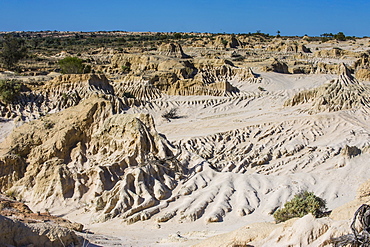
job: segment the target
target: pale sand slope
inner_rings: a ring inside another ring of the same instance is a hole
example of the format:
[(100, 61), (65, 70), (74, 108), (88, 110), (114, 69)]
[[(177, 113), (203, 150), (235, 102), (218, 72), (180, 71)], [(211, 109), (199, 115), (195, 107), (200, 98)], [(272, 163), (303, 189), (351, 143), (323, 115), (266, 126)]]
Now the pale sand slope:
[[(257, 223), (242, 227), (232, 232), (218, 235), (210, 238), (196, 245), (196, 247), (209, 246), (298, 246), (332, 246), (331, 240), (353, 232), (350, 228), (356, 210), (363, 204), (370, 204), (369, 192), (370, 180), (368, 180), (359, 187), (357, 192), (356, 199), (337, 208), (332, 211), (329, 217), (318, 218), (316, 219), (310, 214), (299, 219), (295, 218), (279, 224), (269, 223)], [(361, 229), (358, 221), (354, 224), (360, 233)]]
[[(143, 213), (157, 212), (148, 220), (128, 225), (118, 218), (104, 223), (94, 223), (90, 214), (82, 209), (55, 209), (52, 213), (64, 214), (67, 218), (82, 223), (91, 231), (112, 237), (95, 239), (96, 245), (109, 246), (117, 246), (118, 242), (124, 246), (189, 246), (203, 239), (219, 233), (225, 233), (254, 222), (271, 222), (273, 218), (270, 213), (281, 206), (295, 194), (306, 189), (327, 200), (329, 209), (333, 209), (354, 199), (357, 187), (370, 177), (370, 171), (368, 167), (369, 153), (366, 149), (370, 140), (369, 115), (360, 109), (355, 110), (309, 114), (310, 102), (292, 107), (283, 107), (284, 102), (301, 90), (315, 88), (338, 76), (332, 75), (287, 75), (272, 73), (262, 73), (262, 84), (244, 84), (233, 82), (242, 92), (234, 97), (211, 97), (207, 96), (167, 97), (136, 108), (131, 108), (127, 113), (147, 112), (154, 116), (157, 130), (180, 147), (182, 151), (180, 160), (187, 161), (192, 169), (188, 178), (177, 186), (169, 199), (163, 201), (158, 205)], [(174, 119), (169, 122), (160, 117), (163, 112), (177, 106), (181, 118)], [(361, 148), (361, 155), (352, 156), (345, 145)], [(257, 87), (263, 87), (266, 91), (260, 91)]]
[(0, 142), (4, 141), (5, 137), (10, 134), (10, 133), (15, 126), (14, 121), (3, 121), (5, 122), (0, 122)]

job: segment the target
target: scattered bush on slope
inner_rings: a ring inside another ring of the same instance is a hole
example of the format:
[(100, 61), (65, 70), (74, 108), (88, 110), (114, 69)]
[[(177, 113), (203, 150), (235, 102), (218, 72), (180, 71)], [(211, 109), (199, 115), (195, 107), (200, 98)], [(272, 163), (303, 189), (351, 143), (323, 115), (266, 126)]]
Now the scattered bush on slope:
[(20, 81), (14, 80), (0, 80), (0, 101), (6, 104), (12, 102), (15, 98), (20, 92), (22, 87), (22, 83)]
[(87, 65), (84, 64), (82, 59), (75, 57), (66, 57), (59, 61), (59, 63), (60, 67), (63, 74), (80, 74), (89, 73), (91, 70), (91, 66)]
[(292, 200), (285, 203), (284, 208), (278, 209), (273, 215), (277, 223), (283, 222), (289, 219), (296, 217), (302, 217), (305, 215), (310, 213), (316, 217), (321, 217), (326, 209), (326, 201), (321, 198), (316, 196), (313, 192), (303, 191), (302, 193), (296, 194)]

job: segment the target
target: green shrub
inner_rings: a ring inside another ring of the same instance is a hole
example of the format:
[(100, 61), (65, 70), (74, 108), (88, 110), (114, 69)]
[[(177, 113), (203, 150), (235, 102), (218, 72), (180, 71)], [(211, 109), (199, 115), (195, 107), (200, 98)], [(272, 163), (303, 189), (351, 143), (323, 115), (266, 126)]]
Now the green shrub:
[(130, 92), (124, 92), (123, 96), (127, 98), (135, 98), (135, 96)]
[(122, 68), (122, 72), (127, 73), (131, 71), (131, 67), (126, 65), (122, 65), (121, 70)]
[(16, 65), (21, 59), (25, 58), (27, 54), (27, 50), (25, 46), (23, 41), (15, 38), (10, 35), (6, 35), (4, 38), (3, 46), (0, 53), (0, 59), (6, 69), (13, 69), (17, 66)]
[(173, 36), (173, 38), (177, 39), (181, 39), (182, 38), (182, 34), (180, 33), (174, 33)]
[(227, 40), (222, 39), (221, 41), (225, 48), (227, 46), (228, 42)]
[(91, 66), (87, 65), (84, 64), (82, 59), (75, 57), (65, 57), (65, 58), (59, 61), (60, 69), (61, 67), (61, 72), (64, 74), (78, 74), (89, 73), (91, 70)]
[(283, 222), (289, 219), (296, 217), (302, 217), (307, 214), (311, 213), (316, 217), (322, 217), (326, 208), (326, 202), (323, 198), (318, 197), (312, 192), (305, 191), (298, 194), (296, 194), (292, 200), (285, 203), (284, 208), (277, 210), (273, 215), (277, 223)]
[(0, 101), (7, 104), (13, 101), (14, 101), (15, 97), (18, 96), (22, 88), (22, 84), (23, 85), (20, 81), (16, 80), (0, 80)]
[(339, 41), (345, 41), (346, 39), (346, 37), (343, 32), (338, 32), (338, 33), (334, 35), (334, 38), (338, 40)]

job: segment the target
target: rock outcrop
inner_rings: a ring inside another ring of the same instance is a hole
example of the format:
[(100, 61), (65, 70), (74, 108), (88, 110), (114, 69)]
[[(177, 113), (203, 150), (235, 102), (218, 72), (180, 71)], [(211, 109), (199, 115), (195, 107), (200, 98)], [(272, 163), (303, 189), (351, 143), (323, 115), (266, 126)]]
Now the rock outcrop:
[(301, 92), (297, 94), (292, 98), (285, 102), (285, 106), (293, 106), (306, 103), (310, 103), (312, 106), (309, 112), (334, 111), (353, 109), (362, 109), (360, 108), (368, 109), (370, 106), (370, 89), (357, 81), (350, 73), (350, 72), (346, 66), (343, 63), (340, 68), (340, 73), (339, 78), (329, 82), (320, 87), (314, 89)]
[(271, 59), (269, 60), (270, 64), (268, 65), (263, 67), (262, 70), (263, 71), (267, 72), (271, 71), (272, 72), (284, 73), (288, 74), (289, 72), (287, 64), (276, 59)]
[(222, 36), (217, 36), (212, 46), (217, 49), (234, 48), (241, 48), (242, 46), (242, 42), (234, 35), (220, 35)]
[(167, 44), (163, 44), (160, 46), (158, 50), (160, 55), (177, 58), (189, 58), (189, 56), (184, 53), (182, 48), (180, 44), (176, 44), (171, 43)]
[(2, 230), (0, 233), (0, 246), (23, 246), (32, 244), (35, 246), (64, 246), (68, 245), (81, 246), (82, 242), (80, 238), (76, 235), (74, 231), (83, 231), (83, 225), (78, 223), (73, 223), (68, 220), (55, 216), (50, 215), (49, 211), (42, 213), (38, 212), (34, 213), (23, 203), (12, 199), (4, 195), (0, 194), (0, 226)]
[(128, 81), (118, 82), (114, 83), (114, 87), (117, 88), (116, 93), (119, 97), (124, 97), (133, 98), (137, 100), (144, 101), (148, 101), (153, 100), (159, 98), (163, 96), (163, 94), (154, 84), (149, 81), (145, 81), (141, 78), (135, 77), (131, 77)]
[[(243, 69), (235, 67), (230, 61), (221, 59), (196, 59), (192, 60), (170, 59), (159, 59), (151, 61), (149, 58), (148, 65), (144, 65), (143, 70), (139, 76), (140, 72), (134, 70), (129, 74), (125, 76), (122, 82), (114, 82), (115, 94), (121, 97), (128, 93), (134, 96), (138, 99), (145, 100), (149, 100), (159, 98), (162, 94), (177, 95), (213, 95), (217, 96), (229, 93), (234, 93), (239, 90), (231, 85), (230, 81), (236, 79), (255, 83), (260, 81), (254, 73), (249, 69)], [(114, 63), (120, 64), (125, 63), (126, 56), (123, 56)], [(135, 57), (130, 55), (129, 57)], [(136, 65), (132, 67), (136, 68)]]
[(358, 53), (346, 50), (336, 47), (329, 49), (321, 50), (314, 52), (314, 56), (316, 57), (327, 58), (333, 58), (352, 57), (356, 57), (359, 55)]
[(97, 96), (92, 96), (78, 105), (55, 114), (50, 114), (41, 119), (23, 125), (14, 131), (0, 146), (1, 158), (3, 162), (0, 167), (1, 175), (1, 192), (5, 190), (30, 202), (33, 208), (51, 208), (57, 204), (64, 205), (77, 205), (83, 201), (88, 202), (88, 208), (97, 212), (96, 216), (100, 220), (105, 220), (119, 215), (124, 218), (131, 217), (145, 209), (152, 206), (169, 197), (178, 180), (185, 172), (174, 156), (174, 148), (161, 136), (155, 130), (153, 121), (150, 116), (143, 114), (134, 115), (120, 114), (120, 108), (111, 101)]
[(304, 53), (308, 53), (311, 51), (305, 45), (289, 42), (288, 43), (280, 42), (279, 43), (271, 45), (268, 46), (266, 50), (270, 51), (288, 53), (300, 53), (300, 52)]
[(363, 81), (370, 81), (370, 69), (360, 69), (356, 71), (355, 76), (358, 80)]
[(60, 227), (51, 223), (25, 223), (15, 220), (10, 219), (6, 217), (0, 215), (0, 226), (1, 230), (0, 235), (0, 246), (40, 246), (61, 247), (73, 245), (74, 246), (82, 246), (82, 243), (76, 234), (72, 231), (66, 228)]
[(99, 94), (114, 95), (114, 91), (108, 80), (104, 75), (92, 74), (67, 74), (56, 77), (52, 80), (45, 83), (39, 87), (29, 86), (31, 90), (23, 92), (17, 97), (13, 103), (5, 105), (0, 105), (0, 112), (2, 117), (9, 118), (14, 118), (19, 117), (24, 120), (38, 118), (50, 112), (56, 112), (78, 104), (82, 100), (94, 94)]
[(354, 62), (353, 67), (355, 69), (369, 69), (370, 67), (370, 61), (369, 54), (367, 53), (362, 53), (359, 59)]

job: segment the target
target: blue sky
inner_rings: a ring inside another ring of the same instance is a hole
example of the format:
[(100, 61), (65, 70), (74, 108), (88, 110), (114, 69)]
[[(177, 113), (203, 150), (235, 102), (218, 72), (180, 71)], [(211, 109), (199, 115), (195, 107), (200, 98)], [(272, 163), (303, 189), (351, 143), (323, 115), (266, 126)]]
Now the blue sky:
[(118, 30), (129, 31), (197, 32), (230, 33), (246, 33), (259, 31), (275, 35), (277, 30), (281, 30), (281, 35), (319, 35), (323, 33), (336, 33), (341, 31), (350, 36), (370, 36), (370, 0), (314, 0), (310, 1), (296, 0), (216, 0), (212, 1), (206, 0), (190, 0), (186, 1), (166, 0), (156, 1), (142, 0), (122, 1), (116, 0), (66, 0), (62, 1), (50, 0), (0, 0), (0, 31), (37, 31), (41, 30), (80, 31)]

